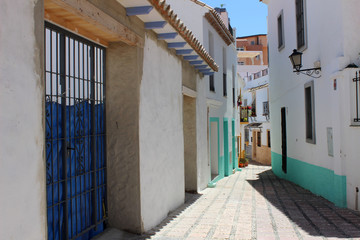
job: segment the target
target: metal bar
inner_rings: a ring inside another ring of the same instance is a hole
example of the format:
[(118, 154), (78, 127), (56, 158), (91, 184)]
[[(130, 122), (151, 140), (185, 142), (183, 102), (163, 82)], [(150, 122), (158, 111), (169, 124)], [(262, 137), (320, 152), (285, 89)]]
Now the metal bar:
[[(91, 151), (92, 167), (93, 171), (92, 182), (94, 189), (95, 189), (92, 195), (92, 200), (93, 214), (92, 219), (94, 224), (97, 220), (97, 213), (96, 209), (97, 205), (96, 190), (96, 151), (95, 124), (95, 64), (94, 66), (95, 62), (94, 56), (95, 57), (94, 47), (92, 46), (91, 45), (90, 52), (90, 69), (91, 91), (91, 96), (90, 94), (91, 102)], [(96, 231), (96, 227), (95, 225), (95, 229)]]
[[(52, 162), (51, 163), (52, 181), (51, 180), (52, 188), (52, 201), (54, 204), (54, 169), (53, 162), (54, 164), (53, 154), (52, 149), (53, 151), (53, 140), (51, 140), (51, 146), (50, 144), (51, 150), (51, 157), (50, 157)], [(49, 52), (50, 58), (49, 56), (50, 71), (52, 72), (52, 41), (53, 43), (52, 35), (52, 30), (48, 29), (48, 30), (50, 37), (49, 41), (50, 43), (50, 54)], [(53, 122), (52, 118), (53, 116), (53, 112), (52, 105), (49, 106), (51, 106), (50, 117), (51, 123), (50, 123), (51, 139), (53, 139)], [(50, 103), (51, 105), (53, 92), (53, 81), (52, 76), (54, 74), (50, 73), (50, 94), (51, 98)], [(55, 220), (54, 218), (55, 214), (55, 210), (56, 209), (52, 208), (53, 234), (55, 234)], [(48, 81), (45, 81), (45, 85), (47, 82)]]
[[(65, 200), (67, 199), (67, 151), (66, 134), (67, 136), (66, 129), (66, 84), (65, 73), (66, 75), (65, 69), (66, 61), (65, 36), (64, 34), (60, 34), (60, 76), (61, 92), (61, 96), (62, 118), (62, 125), (63, 131), (62, 131), (64, 135), (63, 138), (63, 150), (62, 154), (63, 168), (63, 176), (65, 179), (63, 194), (65, 194)], [(64, 224), (65, 239), (68, 239), (68, 205), (67, 201), (65, 201)], [(59, 216), (60, 218), (60, 213)]]
[(105, 210), (103, 218), (105, 219), (108, 215), (107, 210), (108, 212), (108, 207), (107, 196), (106, 191), (107, 193), (107, 180), (106, 182), (107, 176), (107, 166), (106, 162), (107, 156), (107, 152), (106, 148), (107, 144), (105, 135), (106, 133), (106, 80), (106, 69), (105, 71), (106, 63), (106, 51), (102, 49), (102, 72), (103, 70), (102, 79), (103, 88), (102, 91), (103, 95), (102, 100), (104, 106), (103, 117), (103, 143), (103, 147), (104, 161), (103, 165), (104, 171), (105, 189), (106, 193), (105, 191), (104, 198)]
[[(69, 159), (69, 171), (70, 179), (66, 179), (69, 181), (70, 185), (70, 191), (68, 200), (70, 204), (70, 231), (68, 232), (68, 236), (70, 233), (70, 238), (71, 240), (72, 232), (72, 221), (73, 217), (72, 211), (73, 213), (72, 200), (72, 187), (71, 178), (72, 174), (71, 153), (70, 147), (71, 149), (71, 96), (71, 58), (72, 60), (71, 53), (71, 38), (67, 36), (67, 52), (68, 50), (67, 61), (68, 65), (67, 72), (68, 85), (67, 90), (68, 94), (67, 95), (68, 105), (69, 109), (68, 120), (67, 124), (69, 125), (68, 129), (67, 140), (67, 144), (66, 148), (67, 154), (67, 162)], [(68, 193), (67, 191), (66, 196), (67, 198)]]
[[(73, 196), (78, 197), (86, 193), (86, 194), (90, 193), (94, 191), (94, 188), (90, 188), (90, 189), (78, 194), (77, 194)], [(61, 202), (51, 205), (50, 207), (53, 207), (58, 206), (64, 203), (65, 203), (65, 201), (61, 201)], [(99, 188), (104, 187), (106, 186), (105, 182), (104, 184), (101, 184), (97, 186)]]
[[(80, 80), (80, 43), (78, 40), (77, 44), (78, 54), (78, 88), (78, 98), (80, 99)], [(81, 194), (79, 198), (79, 204), (80, 214), (82, 217), (81, 207)], [(81, 193), (81, 177), (82, 179), (81, 175), (79, 178), (80, 186), (79, 192)], [(82, 218), (81, 216), (80, 218), (80, 232), (81, 230), (82, 222)], [(79, 133), (78, 137), (80, 137), (81, 134), (80, 127), (79, 125)], [(76, 211), (78, 212), (77, 208), (78, 202), (76, 198)], [(80, 159), (80, 150), (79, 148), (77, 153), (79, 153), (78, 156)], [(76, 185), (77, 187), (77, 181), (75, 181)], [(79, 227), (76, 224), (77, 228)], [(76, 166), (75, 167), (76, 169)]]
[[(71, 140), (73, 149), (71, 153), (74, 153), (74, 159), (70, 158), (72, 162), (73, 160), (74, 162), (74, 174), (75, 180), (74, 178), (75, 184), (75, 196), (77, 193), (77, 186), (76, 167), (76, 158), (77, 154), (76, 153), (76, 149), (77, 145), (75, 144), (76, 128), (76, 101), (76, 86), (75, 82), (76, 66), (75, 62), (76, 60), (76, 54), (75, 45), (78, 41), (73, 40), (73, 47), (72, 51), (73, 55), (73, 96), (73, 123), (73, 134)], [(77, 232), (77, 213), (78, 215), (77, 208), (77, 200), (74, 196), (72, 199), (74, 199), (71, 201), (75, 201), (75, 235)], [(72, 184), (72, 178), (71, 180), (71, 186)], [(73, 202), (71, 205), (73, 206)]]
[[(89, 76), (89, 47), (87, 44), (86, 49), (86, 77), (87, 91), (87, 95), (86, 95), (88, 99), (87, 102), (90, 102), (90, 93), (89, 80), (88, 82)], [(90, 200), (91, 196), (87, 196), (92, 194), (90, 192), (90, 194), (86, 194), (87, 199), (89, 199), (89, 204), (86, 209), (86, 210), (89, 214), (87, 221), (90, 221), (85, 225), (91, 225), (91, 221), (90, 210), (91, 204)], [(89, 144), (91, 139), (89, 135), (90, 133), (91, 128), (89, 123), (87, 127), (88, 127), (87, 132), (88, 130), (87, 139), (87, 144)], [(91, 186), (90, 177), (89, 171), (87, 174), (88, 186)], [(89, 146), (88, 149), (88, 156), (91, 156), (91, 150)], [(87, 161), (86, 160), (85, 164), (88, 164), (88, 168), (90, 169), (89, 162)]]
[[(82, 68), (83, 86), (82, 90), (83, 94), (83, 98), (85, 99), (85, 80), (84, 82), (85, 76), (85, 45), (83, 42), (82, 47)], [(84, 194), (84, 205), (85, 221), (84, 226), (88, 225), (87, 224), (87, 202), (87, 196), (88, 195)], [(86, 181), (86, 162), (84, 162), (84, 184), (83, 182), (84, 186), (83, 187), (85, 191)], [(84, 147), (86, 143), (85, 130), (85, 125), (83, 125), (84, 134), (83, 139)], [(85, 156), (85, 150), (83, 147), (83, 153)], [(81, 186), (82, 188), (82, 185)]]
[[(94, 86), (95, 98), (94, 103), (95, 103), (94, 107), (95, 113), (94, 121), (95, 127), (94, 137), (95, 141), (95, 164), (96, 168), (94, 169), (95, 173), (95, 178), (96, 184), (98, 184), (97, 180), (98, 182), (99, 173), (97, 169), (99, 168), (98, 163), (99, 158), (98, 155), (99, 151), (98, 150), (98, 143), (97, 139), (98, 125), (99, 124), (98, 117), (98, 108), (95, 106), (98, 106), (98, 98), (99, 100), (98, 91), (99, 84), (98, 59), (99, 48), (98, 50), (95, 46), (94, 48), (94, 68), (95, 72), (94, 77)], [(96, 199), (96, 203), (100, 203), (99, 202), (99, 198), (98, 187), (96, 187), (95, 190)], [(97, 212), (97, 216), (102, 216), (99, 212), (100, 208), (99, 209), (97, 204), (96, 204), (96, 208), (93, 210)], [(95, 223), (97, 221), (97, 217), (96, 219)]]
[(358, 72), (356, 72), (355, 82), (356, 88), (356, 120), (354, 121), (359, 121), (359, 115), (358, 111), (359, 113), (358, 102), (358, 97), (359, 93), (358, 88), (359, 80), (360, 76), (358, 76)]

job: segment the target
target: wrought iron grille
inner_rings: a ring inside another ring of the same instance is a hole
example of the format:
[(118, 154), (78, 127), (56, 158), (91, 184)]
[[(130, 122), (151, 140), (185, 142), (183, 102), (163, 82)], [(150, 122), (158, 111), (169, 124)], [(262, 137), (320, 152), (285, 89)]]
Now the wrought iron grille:
[(357, 74), (356, 75), (354, 79), (353, 77), (353, 81), (355, 84), (355, 89), (356, 93), (355, 95), (356, 99), (355, 106), (356, 107), (355, 110), (356, 116), (355, 114), (354, 122), (360, 122), (359, 113), (359, 96), (360, 92), (359, 94), (360, 88), (359, 89), (360, 75), (360, 71), (355, 73)]
[(223, 73), (223, 96), (227, 96), (227, 74)]
[(45, 134), (46, 146), (46, 171), (48, 239), (52, 240), (75, 239), (88, 239), (104, 230), (104, 222), (107, 217), (106, 188), (106, 162), (105, 119), (105, 52), (104, 48), (51, 24), (45, 22), (45, 84), (46, 130)]
[(263, 102), (263, 115), (265, 116), (269, 115), (269, 102), (267, 101), (265, 102)]

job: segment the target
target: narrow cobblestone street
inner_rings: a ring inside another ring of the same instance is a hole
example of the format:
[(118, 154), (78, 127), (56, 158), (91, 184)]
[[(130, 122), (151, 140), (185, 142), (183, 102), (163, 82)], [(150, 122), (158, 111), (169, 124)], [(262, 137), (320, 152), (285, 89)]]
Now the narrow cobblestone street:
[[(316, 196), (296, 185), (276, 177), (272, 172), (270, 167), (251, 164), (248, 167), (237, 173), (218, 182), (216, 188), (209, 188), (198, 194), (187, 194), (187, 199), (184, 205), (170, 214), (168, 218), (146, 235), (142, 236), (133, 236), (123, 237), (127, 239), (230, 239), (340, 239), (360, 239), (360, 213), (351, 210), (338, 208), (323, 198)], [(120, 239), (112, 236), (110, 231), (105, 239), (109, 240)]]

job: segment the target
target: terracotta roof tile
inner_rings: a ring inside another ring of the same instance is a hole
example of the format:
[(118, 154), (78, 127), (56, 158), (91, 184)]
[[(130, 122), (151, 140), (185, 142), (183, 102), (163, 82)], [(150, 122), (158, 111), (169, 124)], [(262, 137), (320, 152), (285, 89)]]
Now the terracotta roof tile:
[(166, 4), (166, 0), (147, 0), (168, 22), (181, 36), (195, 51), (214, 71), (218, 72), (218, 66), (200, 42), (196, 38), (193, 34), (177, 16), (171, 8), (170, 5)]
[(206, 12), (205, 17), (209, 22), (215, 29), (223, 39), (227, 45), (229, 45), (233, 42), (235, 42), (235, 40), (234, 38), (228, 29), (225, 25), (218, 13), (211, 7), (204, 3), (198, 0), (189, 0), (199, 5), (208, 9), (209, 11), (209, 13), (207, 13)]

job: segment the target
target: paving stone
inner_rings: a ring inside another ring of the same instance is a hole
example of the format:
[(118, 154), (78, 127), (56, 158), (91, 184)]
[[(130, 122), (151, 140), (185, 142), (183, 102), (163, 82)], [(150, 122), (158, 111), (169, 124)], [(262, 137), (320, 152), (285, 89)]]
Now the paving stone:
[[(219, 181), (216, 187), (206, 189), (199, 194), (186, 194), (186, 201), (184, 205), (170, 214), (160, 225), (143, 235), (126, 235), (131, 237), (123, 238), (124, 234), (119, 234), (117, 238), (110, 239), (146, 239), (169, 240), (232, 239), (236, 240), (247, 239), (279, 240), (294, 239), (308, 240), (319, 239), (360, 239), (360, 213), (352, 210), (338, 208), (323, 198), (313, 195), (308, 191), (290, 182), (277, 178), (272, 172), (270, 167), (250, 163), (248, 167), (234, 174)], [(111, 240), (100, 237), (95, 240)]]

